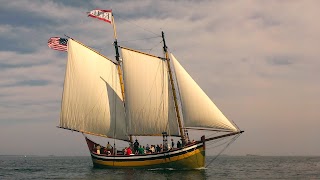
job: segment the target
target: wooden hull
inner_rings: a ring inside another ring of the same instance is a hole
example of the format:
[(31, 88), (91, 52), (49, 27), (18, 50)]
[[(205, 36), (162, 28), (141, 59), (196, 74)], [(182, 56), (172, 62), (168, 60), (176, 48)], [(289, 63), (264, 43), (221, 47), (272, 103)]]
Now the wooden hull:
[[(165, 152), (153, 154), (137, 155), (126, 156), (122, 155), (114, 156), (108, 156), (97, 154), (92, 151), (90, 151), (94, 167), (103, 168), (146, 168), (150, 169), (155, 168), (162, 168), (185, 169), (192, 169), (201, 168), (205, 166), (205, 147), (204, 142), (198, 142), (195, 144), (193, 144), (180, 149), (177, 149)], [(88, 142), (89, 149), (91, 149), (89, 145)]]

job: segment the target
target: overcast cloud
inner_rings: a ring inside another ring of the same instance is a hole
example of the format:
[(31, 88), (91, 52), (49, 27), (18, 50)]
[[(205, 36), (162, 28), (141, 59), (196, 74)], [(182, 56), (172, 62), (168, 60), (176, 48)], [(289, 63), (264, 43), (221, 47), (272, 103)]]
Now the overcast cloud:
[(153, 1), (108, 1), (96, 0), (88, 2), (84, 1), (56, 1), (24, 0), (19, 1), (1, 0), (0, 15), (0, 154), (45, 155), (89, 155), (82, 135), (55, 128), (58, 124), (67, 53), (54, 51), (47, 47), (47, 41), (50, 37), (67, 35), (77, 39), (114, 60), (113, 30), (111, 25), (86, 16), (86, 12), (96, 8), (113, 10), (116, 21), (119, 44), (157, 54), (156, 48), (161, 48), (161, 38), (154, 38), (142, 41), (127, 41), (160, 36), (162, 29), (165, 33), (167, 44), (175, 56), (226, 116), (235, 122), (242, 129), (246, 131), (225, 153), (235, 155), (255, 154), (268, 155), (320, 155), (319, 137), (320, 113), (320, 26), (318, 22), (320, 1), (316, 0), (286, 0), (278, 1), (274, 0), (262, 1), (257, 0), (231, 1)]

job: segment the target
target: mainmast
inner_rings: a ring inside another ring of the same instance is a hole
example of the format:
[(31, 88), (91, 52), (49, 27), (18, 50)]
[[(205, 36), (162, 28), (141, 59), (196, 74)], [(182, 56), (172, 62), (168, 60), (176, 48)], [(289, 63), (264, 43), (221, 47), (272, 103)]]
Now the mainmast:
[(173, 77), (170, 64), (170, 59), (168, 53), (166, 44), (164, 36), (164, 32), (162, 30), (162, 37), (164, 45), (163, 48), (165, 54), (165, 58), (167, 62), (168, 69), (170, 82), (172, 89), (174, 100), (175, 109), (177, 117), (177, 119), (179, 127), (180, 134), (181, 136), (182, 144), (185, 144), (186, 139), (185, 138), (184, 127), (183, 129), (182, 123), (178, 106), (177, 98), (177, 94), (175, 89), (174, 80), (173, 82)]

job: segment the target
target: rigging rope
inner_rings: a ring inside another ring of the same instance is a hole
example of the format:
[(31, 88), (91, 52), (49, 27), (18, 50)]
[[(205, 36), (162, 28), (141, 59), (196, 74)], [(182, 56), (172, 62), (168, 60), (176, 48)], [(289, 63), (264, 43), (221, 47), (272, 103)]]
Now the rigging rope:
[(140, 26), (136, 24), (131, 21), (129, 21), (125, 19), (118, 15), (115, 15), (113, 12), (113, 15), (118, 17), (118, 18), (128, 22), (146, 31), (152, 34), (157, 35), (159, 34), (153, 32), (152, 31), (142, 27), (143, 26)]
[(154, 36), (152, 37), (144, 38), (140, 39), (128, 40), (122, 41), (118, 41), (118, 43), (129, 42), (143, 40), (149, 39), (158, 38), (162, 36)]
[[(156, 35), (151, 37), (146, 38), (138, 39), (131, 40), (119, 41), (120, 43), (127, 42), (137, 41), (141, 40), (152, 39), (162, 37), (157, 34), (159, 33), (155, 33), (148, 29), (144, 28), (143, 27), (136, 24), (131, 21), (129, 21), (123, 18), (121, 18), (121, 16), (113, 14), (113, 15), (118, 17), (118, 18), (122, 20), (130, 23), (141, 29), (154, 35)], [(149, 53), (162, 42), (161, 40), (161, 42), (157, 44), (153, 47), (149, 49), (144, 49), (147, 50), (149, 51)], [(142, 50), (141, 48), (140, 50)]]
[[(221, 141), (225, 140), (225, 139), (230, 137), (226, 137), (222, 138), (211, 141), (211, 143), (207, 143), (208, 146), (212, 145)], [(219, 145), (215, 146), (216, 147), (220, 146), (221, 145), (228, 143), (226, 142), (224, 143), (223, 143)], [(213, 146), (212, 148), (214, 148)], [(231, 137), (231, 139), (232, 139), (232, 138)]]
[[(205, 167), (206, 169), (215, 159), (216, 161), (217, 157), (221, 155), (221, 153), (225, 151), (226, 148), (227, 150), (227, 147), (237, 139), (240, 135), (241, 134), (237, 134), (237, 135), (233, 137), (229, 143), (216, 155)], [(219, 146), (225, 144), (225, 143), (221, 144)], [(218, 146), (214, 146), (217, 147), (218, 147)]]
[(160, 44), (164, 41), (162, 41), (160, 42), (152, 47), (152, 48), (149, 49), (149, 53), (156, 47), (160, 45), (158, 44)]

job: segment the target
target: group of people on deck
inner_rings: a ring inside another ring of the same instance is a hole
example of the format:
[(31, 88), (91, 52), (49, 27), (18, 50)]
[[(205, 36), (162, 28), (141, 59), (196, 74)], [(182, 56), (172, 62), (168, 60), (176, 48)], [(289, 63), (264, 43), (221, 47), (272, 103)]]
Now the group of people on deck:
[[(173, 141), (173, 139), (171, 139), (171, 148), (169, 144), (165, 145), (160, 144), (155, 145), (151, 145), (147, 144), (146, 146), (143, 146), (139, 144), (138, 140), (134, 140), (136, 141), (133, 143), (133, 149), (131, 149), (130, 145), (129, 147), (125, 147), (123, 150), (123, 155), (129, 155), (146, 154), (159, 153), (164, 151), (168, 151), (173, 149), (175, 144)], [(182, 147), (180, 141), (178, 141), (177, 144), (177, 148), (181, 148)]]
[[(145, 146), (140, 145), (137, 139), (136, 139), (132, 146), (125, 147), (120, 153), (116, 153), (116, 150), (111, 146), (109, 142), (107, 143), (106, 147), (103, 147), (98, 144), (93, 148), (95, 149), (97, 154), (105, 154), (109, 156), (114, 154), (115, 153), (118, 155), (135, 155), (159, 153), (161, 152), (173, 150), (175, 145), (175, 144), (172, 138), (171, 141), (171, 147), (169, 143), (162, 145), (163, 144), (152, 145), (148, 146), (150, 145), (148, 144)], [(176, 149), (177, 148), (182, 148), (183, 144), (179, 141), (177, 141)], [(196, 142), (193, 140), (191, 143), (190, 140), (187, 144)]]
[(95, 149), (97, 154), (105, 154), (109, 155), (113, 154), (114, 150), (115, 151), (109, 142), (108, 142), (106, 146), (107, 147), (103, 147), (98, 144), (99, 145), (94, 146), (94, 150)]

